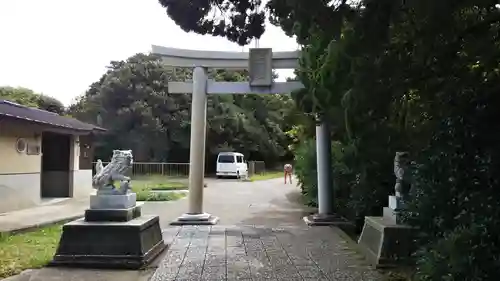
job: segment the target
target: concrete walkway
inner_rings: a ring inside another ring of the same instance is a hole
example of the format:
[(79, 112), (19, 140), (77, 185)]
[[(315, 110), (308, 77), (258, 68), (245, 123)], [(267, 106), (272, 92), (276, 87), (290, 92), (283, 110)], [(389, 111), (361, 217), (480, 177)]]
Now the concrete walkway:
[(19, 231), (39, 227), (57, 222), (73, 220), (84, 216), (85, 209), (87, 209), (89, 205), (89, 198), (80, 200), (71, 199), (63, 200), (53, 204), (36, 206), (36, 207), (25, 209), (4, 213), (0, 213), (0, 233), (5, 232)]
[[(204, 211), (216, 216), (220, 218), (219, 225), (264, 225), (273, 227), (282, 226), (295, 226), (298, 222), (302, 225), (301, 220), (304, 214), (314, 211), (312, 209), (308, 209), (298, 202), (300, 195), (299, 189), (294, 185), (284, 185), (282, 179), (275, 179), (262, 181), (246, 182), (230, 179), (205, 179), (207, 186), (204, 190)], [(182, 199), (182, 200), (170, 202), (147, 202), (142, 209), (144, 214), (156, 214), (160, 215), (160, 222), (163, 229), (169, 227), (171, 222), (188, 210), (188, 199)]]
[(383, 280), (379, 273), (367, 265), (362, 255), (357, 253), (355, 244), (336, 228), (322, 227), (308, 228), (302, 220), (303, 216), (311, 211), (301, 205), (298, 201), (300, 197), (299, 189), (293, 185), (284, 185), (281, 179), (251, 182), (241, 182), (234, 180), (220, 180), (208, 179), (204, 194), (204, 211), (220, 217), (220, 223), (215, 226), (201, 226), (173, 227), (168, 224), (187, 210), (188, 199), (171, 202), (149, 202), (143, 205), (143, 214), (159, 214), (165, 241), (171, 245), (168, 251), (151, 267), (143, 271), (90, 270), (55, 268), (46, 268), (29, 272), (21, 279), (15, 277), (11, 280), (42, 281), (63, 280), (82, 281), (107, 280), (125, 281), (212, 280), (244, 280), (248, 281), (269, 280), (345, 280), (368, 281)]

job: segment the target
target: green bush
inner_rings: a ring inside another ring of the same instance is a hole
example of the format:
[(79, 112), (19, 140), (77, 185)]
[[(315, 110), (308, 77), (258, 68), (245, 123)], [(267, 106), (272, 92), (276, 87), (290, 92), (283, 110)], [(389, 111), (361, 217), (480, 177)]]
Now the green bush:
[(417, 254), (419, 258), (417, 265), (418, 270), (416, 276), (417, 280), (425, 281), (444, 280), (448, 281), (457, 280), (463, 281), (482, 280), (496, 280), (500, 274), (500, 262), (498, 254), (498, 250), (494, 249), (490, 243), (489, 239), (485, 239), (492, 229), (483, 225), (473, 224), (468, 226), (459, 226), (435, 242), (422, 248)]
[(350, 202), (352, 191), (352, 185), (356, 178), (354, 171), (349, 165), (349, 162), (353, 159), (354, 151), (352, 146), (344, 146), (341, 142), (335, 141), (331, 145), (333, 177), (334, 195), (334, 202), (336, 210), (338, 213), (348, 218), (352, 219), (354, 215), (354, 211)]
[[(355, 167), (355, 148), (351, 145), (345, 145), (335, 140), (332, 144), (332, 168), (334, 176), (332, 186), (335, 188), (334, 195), (335, 208), (338, 213), (357, 223), (356, 224), (359, 231), (364, 224), (364, 216), (369, 215), (376, 215), (382, 213), (382, 207), (387, 206), (387, 197), (388, 193), (387, 189), (392, 189), (392, 186), (381, 189), (374, 188), (374, 184), (368, 184), (369, 180), (362, 173), (355, 170), (351, 167)], [(302, 142), (294, 151), (295, 155), (295, 172), (303, 194), (308, 205), (317, 206), (317, 186), (316, 149), (314, 139), (310, 139)], [(362, 166), (367, 172), (370, 168), (374, 170), (379, 167), (372, 164), (372, 167)], [(385, 161), (385, 165), (392, 163), (392, 159)]]
[[(500, 144), (498, 140), (498, 114), (499, 101), (496, 94), (489, 96), (485, 95), (478, 100), (450, 96), (444, 97), (443, 103), (449, 103), (453, 100), (457, 107), (440, 113), (439, 122), (427, 147), (420, 151), (415, 170), (414, 179), (406, 221), (419, 228), (418, 245), (423, 249), (416, 254), (417, 262), (416, 275), (418, 280), (496, 280), (500, 275), (500, 217), (498, 168), (500, 159)], [(476, 112), (465, 118), (461, 117), (463, 111)], [(479, 106), (478, 101), (488, 105)]]
[(317, 206), (317, 180), (316, 157), (316, 149), (314, 139), (310, 139), (300, 143), (295, 149), (294, 153), (295, 159), (295, 163), (294, 172), (297, 178), (303, 195), (306, 200), (306, 204), (313, 206)]
[(388, 151), (380, 149), (378, 157), (374, 152), (365, 152), (368, 157), (362, 157), (359, 155), (353, 160), (352, 169), (355, 170), (355, 177), (350, 183), (351, 192), (347, 203), (347, 207), (350, 212), (346, 216), (356, 224), (357, 231), (361, 231), (364, 223), (365, 216), (382, 216), (383, 212), (383, 207), (387, 207), (388, 203), (388, 196), (394, 193), (395, 177), (393, 173), (393, 161), (394, 155)]

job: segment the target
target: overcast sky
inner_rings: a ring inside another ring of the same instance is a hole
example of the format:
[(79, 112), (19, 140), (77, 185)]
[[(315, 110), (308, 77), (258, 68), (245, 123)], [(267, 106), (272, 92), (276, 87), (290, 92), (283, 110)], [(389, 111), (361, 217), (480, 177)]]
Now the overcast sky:
[[(242, 51), (241, 47), (222, 38), (185, 33), (170, 20), (157, 0), (88, 0), (84, 1), (68, 0), (0, 0), (0, 86), (22, 86), (57, 98), (67, 105), (77, 96), (85, 92), (90, 84), (98, 80), (111, 60), (122, 60), (138, 52), (149, 52), (152, 44), (177, 48), (215, 50)], [(271, 47), (277, 51), (295, 50), (297, 46), (294, 39), (288, 37), (278, 28), (270, 25), (259, 43), (260, 47)], [(292, 71), (284, 71), (280, 73), (281, 81), (286, 75), (290, 75)]]

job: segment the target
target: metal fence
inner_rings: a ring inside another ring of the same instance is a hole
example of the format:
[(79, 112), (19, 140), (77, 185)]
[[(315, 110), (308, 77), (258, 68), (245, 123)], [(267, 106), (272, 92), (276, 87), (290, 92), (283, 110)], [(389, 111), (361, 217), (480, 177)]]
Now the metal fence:
[(263, 161), (249, 161), (248, 164), (248, 170), (249, 176), (251, 176), (257, 174), (262, 174), (266, 172), (265, 162)]
[[(132, 166), (132, 176), (153, 175), (159, 175), (173, 177), (187, 177), (189, 174), (189, 163), (180, 163), (158, 162), (134, 162)], [(264, 161), (249, 161), (248, 163), (249, 175), (262, 174), (266, 172), (266, 166)], [(93, 174), (95, 174), (95, 168), (96, 162), (93, 162)], [(102, 162), (104, 167), (110, 162)]]
[[(132, 166), (132, 176), (153, 175), (159, 175), (173, 177), (187, 177), (189, 174), (189, 163), (179, 163), (157, 162), (134, 162)], [(95, 174), (95, 166), (96, 162), (93, 162), (93, 171)], [(103, 166), (105, 166), (110, 162), (103, 162)]]

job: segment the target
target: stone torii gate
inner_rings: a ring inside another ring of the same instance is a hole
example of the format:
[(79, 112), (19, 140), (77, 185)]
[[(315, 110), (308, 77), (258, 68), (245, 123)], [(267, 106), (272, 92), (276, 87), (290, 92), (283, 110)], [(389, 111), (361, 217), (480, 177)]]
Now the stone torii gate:
[[(304, 86), (298, 81), (286, 82), (272, 82), (272, 69), (294, 69), (298, 67), (299, 51), (281, 52), (273, 53), (271, 48), (254, 48), (246, 52), (201, 51), (171, 48), (153, 45), (151, 53), (161, 56), (163, 63), (173, 67), (193, 68), (193, 82), (168, 82), (168, 93), (192, 93), (191, 119), (190, 156), (189, 185), (189, 211), (181, 216), (171, 225), (201, 225), (214, 224), (218, 223), (218, 217), (203, 212), (203, 203), (206, 127), (207, 94), (263, 94), (288, 93)], [(334, 215), (333, 204), (333, 191), (331, 169), (330, 133), (326, 124), (318, 122), (316, 131), (318, 178), (318, 190), (319, 214), (303, 218), (309, 225), (329, 225), (339, 223), (338, 217)], [(217, 82), (208, 80), (207, 68), (240, 70), (249, 69), (249, 82)]]

